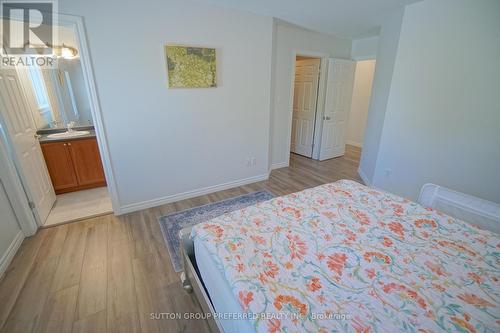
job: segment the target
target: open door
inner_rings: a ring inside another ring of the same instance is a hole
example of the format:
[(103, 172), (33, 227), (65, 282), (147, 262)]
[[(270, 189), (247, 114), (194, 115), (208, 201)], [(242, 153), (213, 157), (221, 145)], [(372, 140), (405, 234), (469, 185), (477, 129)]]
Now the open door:
[(37, 221), (40, 225), (44, 223), (55, 201), (56, 197), (38, 141), (36, 137), (36, 128), (25, 96), (20, 83), (19, 78), (15, 69), (0, 69), (0, 119), (3, 119), (4, 129), (6, 133), (8, 141), (12, 147), (16, 166), (20, 171), (22, 181), (28, 196)]
[(319, 159), (324, 160), (344, 155), (345, 151), (345, 134), (352, 95), (355, 67), (355, 62), (350, 60), (340, 59), (329, 59), (325, 106), (323, 121)]
[(317, 100), (319, 75), (320, 71), (320, 59), (307, 59), (305, 60), (296, 60), (296, 66), (294, 88), (292, 125), (291, 152), (308, 157), (312, 157), (314, 132)]

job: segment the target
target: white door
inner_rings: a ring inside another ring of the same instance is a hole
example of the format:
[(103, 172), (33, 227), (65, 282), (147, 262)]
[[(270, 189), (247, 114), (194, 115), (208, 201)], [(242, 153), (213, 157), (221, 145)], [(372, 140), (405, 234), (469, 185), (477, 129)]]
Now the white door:
[(351, 102), (355, 67), (355, 62), (350, 60), (338, 59), (329, 59), (325, 106), (322, 129), (320, 153), (319, 159), (323, 160), (344, 155), (345, 151), (345, 135), (347, 120)]
[(305, 60), (296, 60), (296, 68), (294, 86), (293, 111), (292, 124), (291, 151), (311, 158), (313, 149), (313, 141), (315, 121), (318, 87), (318, 83), (320, 68), (320, 59), (309, 59)]
[(16, 164), (20, 170), (23, 183), (30, 200), (34, 205), (33, 210), (37, 219), (40, 224), (44, 223), (56, 199), (55, 194), (38, 141), (35, 136), (36, 132), (36, 128), (25, 96), (23, 93), (17, 73), (14, 69), (0, 69), (0, 115), (6, 127), (6, 133), (13, 148), (16, 159)]

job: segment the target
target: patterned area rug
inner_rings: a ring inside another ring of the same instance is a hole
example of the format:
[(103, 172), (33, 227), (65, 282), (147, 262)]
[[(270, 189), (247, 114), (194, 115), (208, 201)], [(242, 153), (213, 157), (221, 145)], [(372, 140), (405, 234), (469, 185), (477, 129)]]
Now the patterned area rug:
[(272, 199), (274, 197), (269, 191), (258, 191), (217, 202), (204, 205), (168, 215), (160, 217), (159, 221), (165, 242), (169, 251), (172, 263), (176, 272), (182, 271), (182, 263), (180, 247), (179, 232), (184, 228), (192, 226), (199, 223), (204, 222), (224, 214), (230, 212), (250, 206), (260, 202)]

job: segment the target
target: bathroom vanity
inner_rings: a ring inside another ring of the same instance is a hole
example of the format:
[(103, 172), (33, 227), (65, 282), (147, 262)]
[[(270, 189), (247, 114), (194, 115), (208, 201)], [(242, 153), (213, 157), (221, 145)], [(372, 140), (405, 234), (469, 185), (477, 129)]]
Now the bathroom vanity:
[(50, 137), (50, 134), (44, 134), (39, 137), (40, 144), (51, 179), (56, 194), (64, 193), (97, 187), (106, 186), (106, 182), (94, 130), (88, 130), (85, 134), (77, 136), (68, 136)]

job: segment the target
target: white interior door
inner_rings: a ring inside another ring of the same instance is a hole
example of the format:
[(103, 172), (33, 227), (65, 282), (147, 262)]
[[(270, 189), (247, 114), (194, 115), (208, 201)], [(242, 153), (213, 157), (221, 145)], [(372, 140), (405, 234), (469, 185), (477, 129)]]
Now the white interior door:
[(20, 170), (22, 181), (30, 200), (34, 205), (33, 210), (37, 219), (40, 224), (44, 223), (55, 201), (56, 197), (38, 141), (35, 136), (36, 132), (36, 128), (26, 98), (23, 93), (19, 79), (15, 69), (0, 69), (0, 111), (8, 138), (13, 147), (13, 152), (16, 158), (16, 164)]
[(293, 112), (292, 121), (291, 151), (304, 156), (311, 157), (312, 155), (316, 108), (317, 102), (318, 86), (318, 82), (320, 70), (320, 59), (308, 59), (306, 60), (297, 60), (294, 85)]
[(351, 103), (355, 66), (355, 62), (350, 60), (340, 59), (329, 59), (327, 84), (326, 89), (325, 109), (323, 119), (320, 154), (319, 159), (323, 160), (344, 155), (345, 151), (345, 135), (347, 123), (347, 119)]

